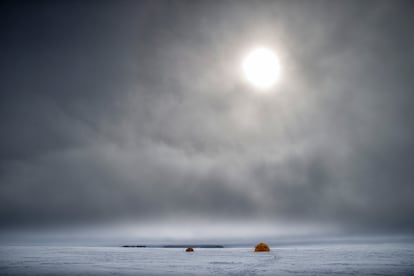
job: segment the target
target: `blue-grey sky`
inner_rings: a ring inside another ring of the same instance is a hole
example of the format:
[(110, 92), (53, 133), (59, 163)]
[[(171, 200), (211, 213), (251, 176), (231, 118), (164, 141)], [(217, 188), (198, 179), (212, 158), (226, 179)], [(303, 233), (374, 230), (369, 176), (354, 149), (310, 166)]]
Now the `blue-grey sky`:
[[(333, 224), (348, 229), (369, 229), (393, 231), (414, 231), (414, 169), (414, 81), (414, 7), (411, 1), (55, 1), (5, 1), (0, 4), (0, 222), (3, 227), (13, 226), (71, 224), (126, 221), (132, 222), (185, 220), (228, 221), (278, 220)], [(244, 55), (255, 46), (267, 46), (278, 54), (282, 67), (281, 81), (266, 93), (260, 93), (246, 82), (239, 69)]]

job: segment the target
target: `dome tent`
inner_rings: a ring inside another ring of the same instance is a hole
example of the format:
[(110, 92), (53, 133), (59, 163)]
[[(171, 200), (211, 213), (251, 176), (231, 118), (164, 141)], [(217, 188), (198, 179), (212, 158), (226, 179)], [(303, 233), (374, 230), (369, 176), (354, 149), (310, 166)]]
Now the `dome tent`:
[(269, 246), (267, 244), (260, 242), (262, 243), (257, 244), (255, 248), (255, 252), (269, 252), (270, 250)]
[(194, 252), (194, 249), (190, 247), (185, 250), (187, 252)]

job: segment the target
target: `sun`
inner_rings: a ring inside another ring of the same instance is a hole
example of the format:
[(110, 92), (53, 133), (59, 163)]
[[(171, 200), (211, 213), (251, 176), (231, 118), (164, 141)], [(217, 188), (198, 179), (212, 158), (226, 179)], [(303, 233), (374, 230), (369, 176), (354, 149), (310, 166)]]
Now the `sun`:
[(271, 87), (279, 80), (280, 74), (280, 63), (278, 58), (276, 54), (271, 50), (267, 48), (257, 48), (253, 50), (247, 55), (243, 61), (242, 66), (243, 71), (248, 81), (252, 84), (258, 88), (263, 89), (267, 89)]

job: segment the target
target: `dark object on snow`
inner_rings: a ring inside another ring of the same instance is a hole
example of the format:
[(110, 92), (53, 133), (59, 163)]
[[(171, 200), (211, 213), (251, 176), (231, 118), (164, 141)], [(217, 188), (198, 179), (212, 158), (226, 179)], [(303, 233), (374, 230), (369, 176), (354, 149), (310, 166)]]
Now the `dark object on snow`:
[(185, 250), (187, 252), (194, 252), (194, 249), (190, 247)]
[(176, 244), (174, 245), (165, 245), (161, 247), (166, 248), (190, 248), (188, 247), (195, 248), (224, 248), (224, 246), (223, 245), (209, 244)]
[(269, 252), (270, 250), (269, 246), (267, 244), (263, 243), (258, 243), (260, 244), (257, 244), (255, 248), (255, 252)]

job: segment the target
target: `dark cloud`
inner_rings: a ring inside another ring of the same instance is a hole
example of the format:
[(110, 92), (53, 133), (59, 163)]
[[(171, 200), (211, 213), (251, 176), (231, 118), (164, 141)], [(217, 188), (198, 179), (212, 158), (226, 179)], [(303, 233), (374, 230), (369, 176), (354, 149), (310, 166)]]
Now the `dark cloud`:
[[(170, 2), (44, 2), (6, 2), (2, 4), (0, 110), (0, 220), (2, 225), (126, 220), (137, 222), (147, 219), (199, 217), (209, 219), (256, 219), (326, 222), (352, 227), (374, 227), (378, 229), (412, 230), (413, 205), (414, 129), (412, 123), (414, 47), (412, 3), (407, 1), (322, 1), (244, 2), (240, 1)], [(277, 50), (283, 65), (283, 77), (272, 93), (258, 94), (239, 75), (240, 60), (248, 49), (262, 43)]]

